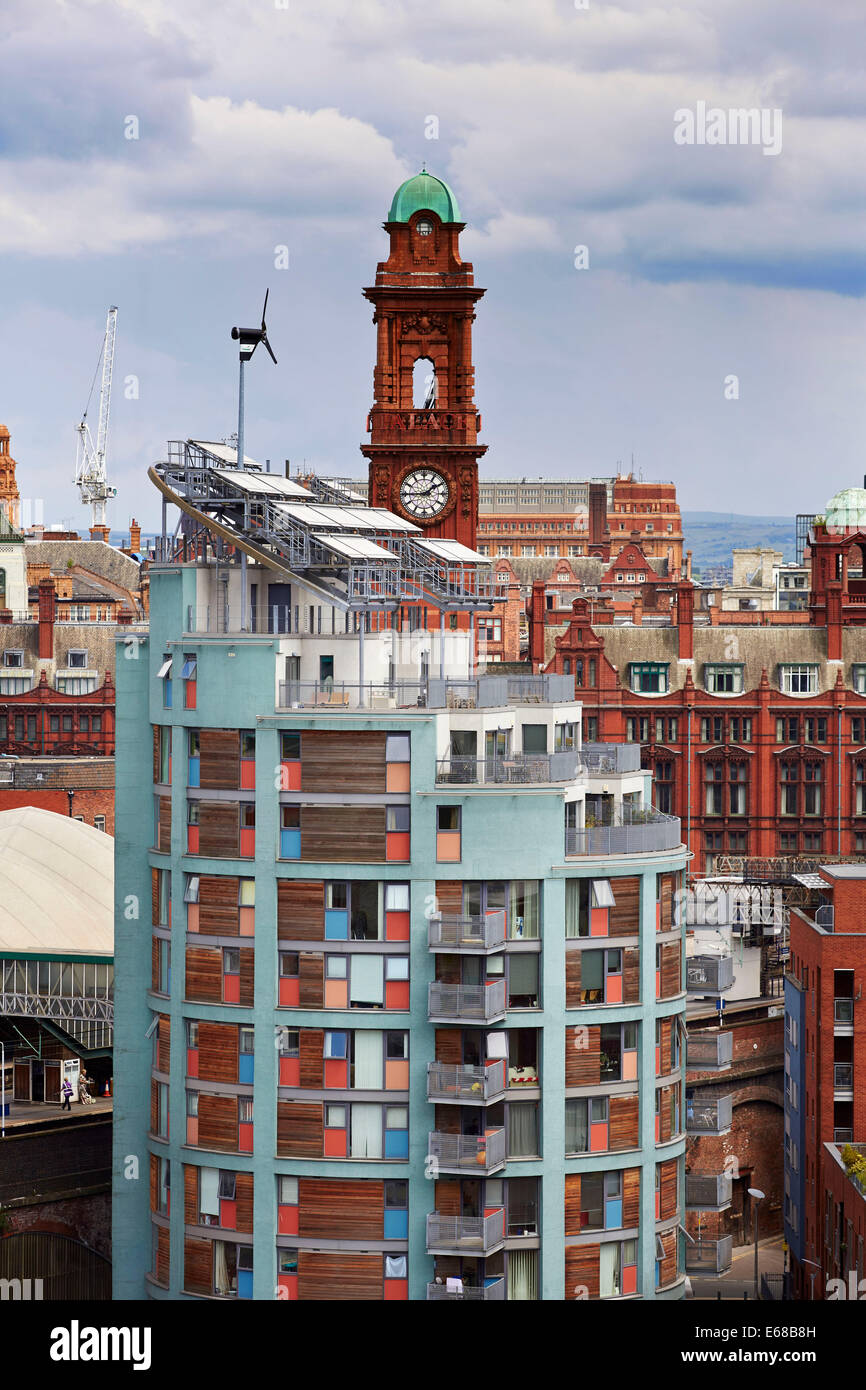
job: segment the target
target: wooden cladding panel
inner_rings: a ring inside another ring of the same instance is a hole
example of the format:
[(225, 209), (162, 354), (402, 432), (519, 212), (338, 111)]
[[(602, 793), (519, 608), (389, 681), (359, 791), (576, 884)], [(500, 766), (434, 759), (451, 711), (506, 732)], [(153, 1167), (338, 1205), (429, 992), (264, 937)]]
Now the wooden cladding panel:
[(152, 969), (151, 987), (154, 991), (158, 991), (159, 987), (159, 969), (158, 946), (158, 938), (152, 935), (151, 971)]
[(635, 1003), (640, 1001), (640, 953), (639, 948), (626, 948), (623, 953), (623, 1003)]
[(200, 786), (202, 790), (238, 790), (240, 775), (240, 737), (238, 729), (200, 729), (199, 734), (200, 762)]
[(436, 1028), (435, 1033), (435, 1059), (440, 1062), (455, 1065), (461, 1065), (463, 1056), (462, 1032), (457, 1028)]
[(566, 999), (566, 1008), (572, 1008), (580, 1006), (581, 972), (581, 951), (573, 949), (566, 949), (565, 964)]
[(239, 804), (235, 802), (203, 801), (199, 802), (199, 854), (204, 857), (237, 857), (239, 850)]
[(600, 1025), (591, 1025), (587, 1027), (578, 1026), (565, 1028), (565, 1045), (566, 1051), (565, 1064), (566, 1086), (577, 1086), (597, 1084), (601, 1081), (601, 1058)]
[(149, 1157), (149, 1177), (150, 1209), (152, 1213), (158, 1209), (158, 1193), (159, 1181), (158, 1174), (159, 1170), (158, 1165), (158, 1158), (152, 1154)]
[(622, 1223), (625, 1228), (638, 1227), (640, 1219), (640, 1188), (641, 1170), (637, 1167), (625, 1169), (622, 1176), (623, 1204), (623, 1219)]
[(213, 1293), (213, 1242), (206, 1240), (187, 1236), (184, 1240), (184, 1291), (206, 1295)]
[(206, 935), (222, 935), (237, 936), (239, 931), (239, 908), (238, 903), (239, 879), (235, 876), (202, 875), (199, 882), (199, 932)]
[(341, 1252), (322, 1252), (301, 1249), (298, 1258), (298, 1296), (301, 1301), (381, 1301), (383, 1297), (383, 1256), (379, 1254), (364, 1254)]
[(252, 1006), (254, 1002), (254, 982), (255, 952), (253, 947), (240, 948), (239, 955), (239, 1003), (244, 1006)]
[(566, 1174), (565, 1179), (565, 1236), (581, 1234), (580, 1212), (581, 1178), (581, 1174)]
[(164, 925), (159, 922), (159, 870), (151, 867), (152, 910), (152, 925)]
[(323, 1085), (323, 1061), (324, 1031), (320, 1029), (311, 1029), (307, 1028), (300, 1031), (299, 1059), (299, 1078), (301, 1088), (321, 1089)]
[(160, 730), (159, 726), (152, 726), (152, 736), (153, 742), (152, 746), (153, 770), (153, 775), (152, 779), (154, 784), (159, 784), (161, 771), (160, 762)]
[(681, 946), (679, 940), (661, 946), (661, 997), (668, 998), (679, 993), (682, 987), (681, 980)]
[(300, 1237), (345, 1240), (382, 1239), (384, 1224), (384, 1183), (380, 1180), (333, 1180), (321, 1178), (300, 1178), (299, 1183), (299, 1233)]
[(228, 1095), (210, 1095), (200, 1092), (198, 1108), (198, 1138), (200, 1148), (227, 1151), (238, 1151), (238, 1097)]
[(159, 1112), (158, 1089), (158, 1083), (152, 1079), (151, 1084), (150, 1125), (150, 1132), (156, 1134), (158, 1131)]
[(609, 1146), (611, 1150), (634, 1148), (639, 1146), (639, 1099), (637, 1095), (631, 1096), (611, 1096), (609, 1104)]
[(666, 931), (671, 930), (673, 925), (673, 897), (677, 876), (671, 873), (660, 875), (660, 893), (659, 898), (661, 906), (660, 917), (660, 929)]
[(462, 881), (436, 881), (435, 888), (436, 905), (441, 913), (458, 915), (462, 914), (463, 892), (463, 886)]
[(309, 792), (384, 793), (386, 789), (386, 734), (382, 732), (307, 730), (301, 734), (302, 789)]
[(171, 1020), (169, 1016), (160, 1014), (158, 1019), (157, 1036), (157, 1069), (167, 1074), (170, 1070), (171, 1036)]
[(280, 1157), (322, 1158), (323, 1150), (323, 1104), (319, 1102), (301, 1102), (277, 1101), (277, 1152)]
[(671, 1070), (671, 1053), (672, 1027), (676, 1025), (676, 1021), (666, 1017), (659, 1022), (660, 1046), (660, 1075), (668, 1075)]
[(156, 1268), (154, 1272), (157, 1282), (163, 1285), (168, 1286), (170, 1274), (170, 1234), (168, 1228), (159, 1225), (157, 1233)]
[(660, 1238), (665, 1254), (660, 1263), (660, 1272), (659, 1283), (661, 1287), (673, 1282), (677, 1276), (677, 1230), (661, 1233)]
[(659, 1219), (664, 1220), (673, 1218), (677, 1214), (678, 1204), (678, 1175), (679, 1159), (671, 1159), (660, 1164), (659, 1183), (660, 1194)]
[(239, 1035), (237, 1026), (233, 1024), (201, 1020), (199, 1024), (198, 1036), (199, 1046), (199, 1076), (201, 1080), (233, 1084), (238, 1082)]
[(434, 966), (435, 980), (440, 983), (451, 984), (459, 984), (462, 978), (462, 962), (459, 956), (448, 954), (436, 953)]
[(435, 1210), (443, 1215), (454, 1216), (459, 1215), (461, 1210), (461, 1191), (460, 1180), (455, 1178), (435, 1180)]
[(325, 886), (323, 881), (291, 880), (279, 879), (277, 887), (278, 898), (277, 907), (278, 939), (283, 940), (324, 940), (324, 912)]
[(634, 876), (611, 879), (611, 886), (615, 900), (615, 905), (609, 909), (609, 932), (612, 937), (638, 935), (640, 918), (640, 877)]
[(236, 1176), (237, 1230), (246, 1233), (253, 1233), (254, 1197), (254, 1179), (252, 1173), (238, 1172)]
[(198, 1207), (198, 1169), (195, 1165), (183, 1164), (184, 1180), (184, 1224), (189, 1225), (197, 1225), (199, 1214)]
[(222, 999), (222, 949), (217, 947), (186, 946), (186, 978), (185, 997), (192, 1001), (220, 1003)]
[(157, 799), (159, 803), (158, 818), (158, 839), (157, 850), (164, 853), (171, 853), (171, 828), (172, 820), (170, 796), (161, 796)]
[(599, 1244), (567, 1246), (565, 1250), (565, 1299), (585, 1298), (598, 1299), (600, 1290), (599, 1275), (599, 1264), (600, 1248)]
[(671, 1086), (660, 1087), (659, 1138), (659, 1142), (666, 1142), (672, 1138), (671, 1097), (674, 1090)]
[(303, 860), (319, 862), (380, 862), (386, 859), (385, 806), (362, 806), (306, 805), (301, 807), (301, 854)]
[(299, 1008), (322, 1008), (324, 1000), (324, 955), (318, 952), (301, 952), (299, 962)]

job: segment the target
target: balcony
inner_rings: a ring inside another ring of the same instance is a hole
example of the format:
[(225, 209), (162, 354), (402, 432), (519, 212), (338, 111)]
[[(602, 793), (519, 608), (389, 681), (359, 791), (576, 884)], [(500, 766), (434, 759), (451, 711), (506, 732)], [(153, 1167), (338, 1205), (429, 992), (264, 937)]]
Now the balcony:
[(853, 1128), (834, 1128), (833, 1139), (833, 1143), (838, 1144), (853, 1143), (854, 1137), (854, 1132)]
[(728, 1235), (718, 1240), (699, 1239), (694, 1245), (687, 1241), (685, 1264), (688, 1273), (720, 1274), (730, 1269), (732, 1262), (732, 1236)]
[(463, 1104), (476, 1106), (490, 1104), (503, 1098), (506, 1090), (506, 1064), (504, 1059), (497, 1059), (484, 1066), (464, 1066), (439, 1062), (427, 1063), (427, 1100), (439, 1103)]
[(452, 953), (486, 954), (500, 949), (504, 946), (506, 922), (504, 910), (500, 909), (477, 915), (440, 914), (428, 920), (428, 945), (430, 950)]
[(718, 994), (732, 987), (733, 981), (733, 958), (729, 955), (694, 955), (686, 958), (686, 990), (702, 994)]
[(641, 748), (639, 743), (586, 743), (582, 744), (581, 755), (586, 772), (590, 775), (617, 774), (640, 772), (640, 762)]
[(732, 1120), (732, 1104), (731, 1095), (706, 1097), (695, 1095), (687, 1098), (686, 1111), (686, 1134), (722, 1135), (730, 1131)]
[(694, 1174), (686, 1173), (686, 1209), (709, 1211), (722, 1211), (730, 1206), (732, 1199), (732, 1177), (728, 1174)]
[(466, 1135), (446, 1133), (435, 1131), (428, 1134), (428, 1157), (436, 1161), (438, 1173), (471, 1174), (475, 1176), (488, 1175), (504, 1167), (506, 1162), (506, 1137), (504, 1128), (491, 1129), (480, 1135)]
[(546, 754), (517, 754), (489, 759), (455, 756), (437, 761), (436, 783), (463, 784), (487, 786), (545, 784), (573, 781), (581, 769), (580, 756), (575, 750)]
[(491, 1281), (483, 1286), (464, 1286), (460, 1291), (448, 1288), (446, 1284), (439, 1284), (435, 1283), (427, 1285), (427, 1301), (503, 1301), (505, 1297), (505, 1282), (503, 1278)]
[(447, 1215), (436, 1212), (427, 1214), (426, 1247), (429, 1254), (448, 1254), (482, 1258), (496, 1252), (505, 1243), (504, 1210), (500, 1209), (482, 1217), (470, 1217)]
[(472, 708), (501, 707), (520, 704), (570, 703), (574, 701), (574, 678), (553, 673), (534, 675), (493, 675), (463, 680), (430, 678), (428, 702), (432, 708)]
[(376, 709), (415, 708), (427, 705), (423, 683), (400, 681), (361, 684), (327, 679), (323, 682), (311, 681), (279, 682), (278, 709), (312, 708), (361, 708)]
[(814, 915), (814, 921), (816, 925), (831, 933), (834, 931), (834, 908), (832, 904), (823, 904), (816, 909)]
[(676, 848), (681, 844), (681, 825), (679, 819), (648, 808), (630, 812), (626, 811), (612, 819), (610, 823), (591, 828), (566, 829), (566, 857), (607, 856), (615, 854), (656, 853)]
[(834, 1062), (834, 1091), (844, 1091), (849, 1092), (853, 1091), (853, 1064), (845, 1062)]
[(854, 1000), (850, 997), (834, 998), (834, 1025), (839, 1028), (853, 1028), (853, 1010)]
[(433, 982), (428, 985), (428, 1021), (433, 1022), (472, 1023), (486, 1024), (503, 1020), (506, 1012), (506, 986), (504, 980), (497, 980), (489, 984), (467, 986)]
[(733, 1035), (731, 1031), (709, 1032), (687, 1036), (687, 1068), (699, 1071), (722, 1070), (729, 1068), (732, 1062), (732, 1047)]

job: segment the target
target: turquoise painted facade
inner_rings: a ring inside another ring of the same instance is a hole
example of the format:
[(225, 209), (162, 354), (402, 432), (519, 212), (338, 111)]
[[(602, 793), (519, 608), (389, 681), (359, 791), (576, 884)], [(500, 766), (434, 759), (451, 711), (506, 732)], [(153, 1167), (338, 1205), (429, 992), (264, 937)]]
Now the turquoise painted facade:
[[(425, 1217), (434, 1210), (434, 1182), (426, 1176), (434, 1107), (426, 1098), (427, 1063), (434, 1059), (435, 1025), (427, 1020), (427, 999), (437, 960), (428, 947), (428, 916), (438, 879), (541, 881), (540, 1009), (510, 1009), (503, 1027), (539, 1029), (539, 1158), (511, 1159), (498, 1177), (538, 1177), (538, 1298), (559, 1300), (576, 1296), (566, 1284), (565, 1188), (568, 1175), (640, 1167), (641, 1173), (638, 1239), (638, 1297), (681, 1298), (682, 1277), (656, 1291), (655, 1164), (679, 1159), (678, 1219), (658, 1225), (672, 1231), (682, 1219), (684, 1134), (658, 1145), (655, 1138), (655, 1020), (685, 1015), (685, 993), (656, 1001), (657, 875), (680, 872), (688, 859), (684, 848), (603, 858), (564, 855), (564, 789), (557, 785), (477, 788), (436, 783), (442, 712), (423, 708), (378, 710), (275, 709), (280, 636), (184, 634), (185, 615), (196, 603), (197, 567), (175, 566), (152, 570), (150, 636), (138, 644), (119, 642), (117, 666), (115, 1169), (113, 1208), (115, 1299), (197, 1297), (184, 1291), (184, 1214), (182, 1166), (196, 1164), (253, 1173), (255, 1197), (251, 1297), (272, 1300), (278, 1295), (277, 1175), (408, 1180), (409, 1190), (408, 1298), (423, 1301), (434, 1275), (434, 1258), (427, 1253)], [(280, 731), (313, 729), (408, 732), (411, 739), (411, 863), (352, 863), (295, 863), (278, 860)], [(273, 1036), (276, 1027), (409, 1030), (410, 1038), (409, 1161), (277, 1158), (278, 1055)], [(411, 883), (410, 1008), (406, 1011), (278, 1008), (277, 883), (280, 878), (373, 880)], [(640, 876), (640, 1003), (566, 1007), (565, 895), (567, 878), (611, 879)], [(574, 1028), (635, 1020), (640, 1025), (638, 1063), (640, 1145), (635, 1149), (565, 1158), (566, 1048)], [(253, 1007), (184, 1001), (185, 874), (255, 876), (255, 1003)], [(189, 727), (256, 730), (255, 859), (209, 859), (186, 854), (187, 731)], [(249, 1024), (255, 1028), (254, 1153), (206, 1152), (185, 1144), (186, 1019)], [(151, 991), (151, 868), (171, 871), (171, 997)], [(171, 854), (154, 851), (152, 737), (152, 725), (172, 729)], [(166, 1143), (149, 1134), (154, 1016), (171, 1018), (170, 1127)], [(184, 709), (181, 681), (174, 676), (171, 709), (164, 708), (164, 684), (157, 674), (167, 653), (177, 660), (189, 652), (197, 657), (197, 708)], [(442, 803), (462, 806), (462, 858), (457, 864), (436, 863), (436, 807)], [(171, 1211), (167, 1219), (151, 1215), (149, 1195), (150, 1154), (171, 1161)], [(171, 1256), (166, 1287), (154, 1280), (153, 1226), (168, 1226)]]

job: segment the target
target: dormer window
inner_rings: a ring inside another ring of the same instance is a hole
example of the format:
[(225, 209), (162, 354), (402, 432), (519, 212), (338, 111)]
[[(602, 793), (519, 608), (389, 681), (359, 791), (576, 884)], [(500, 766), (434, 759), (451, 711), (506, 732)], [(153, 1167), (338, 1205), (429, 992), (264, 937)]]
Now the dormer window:
[(67, 657), (67, 664), (69, 669), (85, 669), (87, 665), (87, 654), (86, 650), (69, 650)]
[(4, 653), (4, 663), (7, 668), (23, 668), (23, 651), (19, 650), (6, 650)]
[(423, 219), (416, 224), (417, 235), (424, 237), (429, 236), (433, 233), (433, 225), (429, 220)]

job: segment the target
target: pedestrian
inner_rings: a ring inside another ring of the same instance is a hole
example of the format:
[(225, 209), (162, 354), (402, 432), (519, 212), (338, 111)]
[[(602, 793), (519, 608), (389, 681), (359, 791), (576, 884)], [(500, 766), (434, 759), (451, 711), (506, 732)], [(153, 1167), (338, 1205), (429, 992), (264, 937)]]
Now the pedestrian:
[(61, 1091), (63, 1099), (62, 1109), (71, 1112), (71, 1100), (73, 1093), (73, 1087), (67, 1075), (62, 1082)]
[(94, 1103), (92, 1098), (89, 1093), (88, 1084), (89, 1079), (83, 1071), (79, 1076), (79, 1100), (81, 1104), (85, 1105)]

